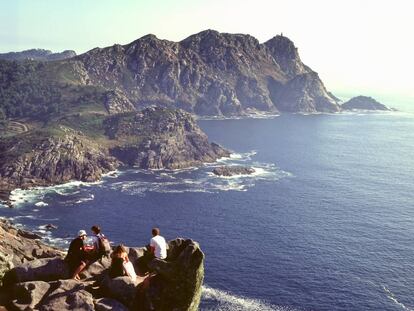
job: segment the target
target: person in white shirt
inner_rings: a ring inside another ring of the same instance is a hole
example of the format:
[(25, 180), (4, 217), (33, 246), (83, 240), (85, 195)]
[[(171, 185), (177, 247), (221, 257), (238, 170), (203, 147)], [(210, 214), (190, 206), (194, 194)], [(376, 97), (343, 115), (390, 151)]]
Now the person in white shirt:
[(153, 228), (152, 230), (152, 234), (153, 236), (150, 241), (150, 249), (151, 253), (156, 257), (154, 258), (162, 259), (166, 259), (167, 255), (167, 245), (166, 241), (164, 237), (160, 236), (160, 232), (159, 228)]

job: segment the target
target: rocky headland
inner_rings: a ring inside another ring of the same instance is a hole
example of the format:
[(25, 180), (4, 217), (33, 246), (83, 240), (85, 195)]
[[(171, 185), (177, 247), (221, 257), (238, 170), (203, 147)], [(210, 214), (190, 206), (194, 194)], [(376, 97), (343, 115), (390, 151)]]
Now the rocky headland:
[(382, 104), (374, 99), (374, 98), (366, 96), (358, 96), (352, 98), (348, 101), (342, 104), (341, 107), (344, 110), (373, 110), (388, 111), (392, 111), (395, 109), (392, 109)]
[[(212, 30), (206, 30), (178, 42), (174, 42), (160, 39), (153, 35), (147, 35), (125, 45), (116, 44), (110, 47), (93, 49), (81, 55), (53, 62), (21, 62), (17, 64), (0, 62), (0, 81), (2, 75), (7, 76), (7, 83), (1, 84), (0, 102), (6, 114), (16, 115), (11, 103), (23, 100), (23, 105), (27, 103), (44, 106), (46, 111), (54, 109), (55, 102), (60, 102), (60, 107), (85, 102), (88, 98), (80, 97), (72, 100), (73, 94), (68, 94), (68, 90), (75, 88), (79, 94), (94, 89), (93, 101), (107, 104), (113, 108), (110, 112), (124, 112), (152, 105), (180, 108), (197, 115), (208, 116), (243, 116), (253, 112), (266, 113), (293, 112), (336, 112), (340, 110), (337, 98), (327, 91), (318, 74), (301, 61), (297, 48), (290, 39), (282, 35), (278, 35), (263, 43), (250, 35), (222, 33)], [(40, 92), (44, 99), (41, 104), (31, 99)], [(29, 89), (26, 84), (37, 85)], [(25, 114), (24, 110), (18, 114)]]
[(44, 126), (23, 133), (3, 137), (0, 141), (0, 186), (3, 199), (7, 199), (9, 192), (16, 188), (26, 188), (64, 183), (73, 180), (85, 181), (89, 182), (99, 180), (103, 174), (121, 167), (133, 166), (148, 169), (174, 169), (200, 165), (206, 162), (212, 162), (221, 157), (230, 155), (228, 151), (216, 144), (209, 142), (207, 137), (196, 124), (192, 116), (187, 112), (165, 108), (150, 107), (138, 112), (134, 111), (121, 114), (109, 115), (89, 113), (85, 116), (77, 114), (64, 116)]
[[(150, 263), (150, 267), (157, 275), (149, 277), (142, 275), (134, 282), (128, 277), (121, 277), (111, 278), (108, 273), (110, 258), (104, 258), (89, 265), (81, 274), (81, 281), (69, 279), (69, 271), (64, 259), (64, 251), (43, 244), (35, 234), (17, 229), (5, 220), (0, 220), (0, 235), (1, 239), (0, 248), (0, 310), (3, 305), (8, 310), (92, 310), (150, 310), (151, 305), (157, 310), (197, 311), (201, 296), (201, 288), (204, 276), (204, 255), (197, 243), (191, 240), (177, 239), (168, 242), (168, 254), (166, 260), (154, 260)], [(140, 261), (146, 253), (146, 248), (128, 247), (128, 255), (136, 271), (140, 271)]]

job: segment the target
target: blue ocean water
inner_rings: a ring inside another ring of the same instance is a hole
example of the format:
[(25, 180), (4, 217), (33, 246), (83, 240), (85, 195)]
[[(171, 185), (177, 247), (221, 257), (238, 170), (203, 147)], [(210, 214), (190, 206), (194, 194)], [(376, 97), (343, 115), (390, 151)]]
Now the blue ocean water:
[[(198, 240), (205, 254), (205, 281), (201, 310), (414, 310), (414, 190), (414, 115), (401, 113), (331, 115), (284, 115), (270, 119), (200, 120), (199, 124), (211, 139), (234, 151), (232, 157), (204, 167), (178, 171), (157, 171), (147, 172), (133, 169), (112, 174), (104, 178), (103, 182), (92, 184), (72, 183), (68, 185), (30, 191), (16, 191), (13, 196), (17, 201), (14, 209), (1, 208), (0, 214), (42, 234), (51, 241), (63, 245), (80, 229), (88, 229), (95, 223), (100, 224), (111, 240), (137, 246), (147, 245), (152, 226), (159, 226), (167, 239), (183, 236)], [(231, 164), (253, 165), (256, 175), (233, 178), (214, 177), (211, 173), (213, 166)], [(47, 232), (43, 226), (49, 223), (57, 224), (58, 230)]]

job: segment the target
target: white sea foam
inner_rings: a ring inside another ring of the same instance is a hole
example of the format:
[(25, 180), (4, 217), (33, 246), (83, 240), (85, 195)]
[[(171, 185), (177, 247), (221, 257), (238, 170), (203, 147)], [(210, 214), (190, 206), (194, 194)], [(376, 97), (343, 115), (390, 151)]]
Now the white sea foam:
[(53, 235), (51, 231), (46, 229), (46, 225), (42, 225), (37, 227), (38, 228), (32, 231), (42, 236), (42, 241), (53, 246), (61, 247), (62, 248), (66, 248), (70, 241), (70, 238), (63, 238), (53, 237)]
[(39, 207), (48, 206), (48, 203), (46, 203), (42, 201), (35, 203), (35, 206)]
[(252, 299), (245, 297), (237, 296), (225, 291), (212, 288), (207, 286), (203, 286), (202, 291), (202, 299), (206, 301), (210, 301), (214, 303), (214, 309), (209, 309), (207, 308), (202, 310), (227, 311), (293, 311), (296, 310), (290, 307), (280, 306), (276, 306), (257, 299)]
[[(222, 159), (218, 162), (207, 164), (200, 168), (192, 168), (180, 170), (166, 170), (150, 171), (153, 179), (147, 180), (138, 176), (137, 180), (111, 183), (108, 187), (113, 190), (120, 191), (128, 195), (145, 196), (146, 192), (169, 193), (182, 193), (189, 192), (216, 193), (222, 191), (245, 191), (254, 186), (257, 181), (275, 181), (292, 175), (281, 170), (275, 165), (267, 163), (252, 162), (252, 157), (258, 153), (254, 150), (246, 153), (234, 153), (228, 158)], [(252, 168), (256, 171), (252, 174), (238, 175), (228, 177), (216, 176), (211, 171), (212, 168), (225, 164), (231, 166), (245, 164), (250, 161)], [(141, 170), (137, 170), (136, 173), (141, 173)], [(145, 171), (145, 175), (150, 174)]]
[(382, 285), (382, 287), (386, 294), (389, 299), (404, 310), (411, 311), (413, 311), (414, 309), (411, 308), (398, 301), (394, 294), (384, 285)]
[(11, 217), (14, 219), (12, 220), (25, 219), (36, 219), (36, 217), (32, 215), (19, 215), (21, 216), (17, 216)]
[(125, 172), (126, 171), (113, 170), (115, 171), (111, 171), (107, 173), (103, 174), (102, 175), (103, 178), (117, 178)]
[(67, 183), (58, 185), (43, 187), (36, 187), (29, 189), (25, 190), (21, 189), (16, 189), (11, 192), (10, 196), (10, 200), (13, 207), (17, 207), (23, 204), (31, 203), (38, 206), (37, 203), (41, 203), (45, 195), (52, 193), (58, 194), (64, 196), (71, 195), (79, 192), (78, 188), (84, 187), (88, 187), (100, 184), (102, 183), (102, 181), (92, 182), (72, 181)]
[(249, 112), (245, 115), (241, 116), (196, 116), (195, 118), (198, 120), (234, 120), (255, 119), (273, 119), (280, 116), (280, 114), (261, 112), (255, 110)]
[(78, 204), (94, 200), (95, 197), (94, 194), (89, 194), (85, 197), (81, 198), (76, 201), (75, 200), (75, 204)]

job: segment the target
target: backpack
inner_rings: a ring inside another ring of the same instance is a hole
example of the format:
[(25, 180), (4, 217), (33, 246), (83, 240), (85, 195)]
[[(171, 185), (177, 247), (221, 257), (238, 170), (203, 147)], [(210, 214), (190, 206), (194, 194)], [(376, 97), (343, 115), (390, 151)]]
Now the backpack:
[(99, 247), (98, 251), (99, 255), (103, 256), (107, 256), (111, 253), (112, 249), (109, 241), (103, 234), (99, 234), (101, 235), (98, 235)]

